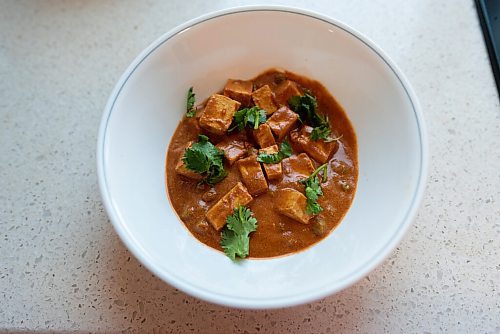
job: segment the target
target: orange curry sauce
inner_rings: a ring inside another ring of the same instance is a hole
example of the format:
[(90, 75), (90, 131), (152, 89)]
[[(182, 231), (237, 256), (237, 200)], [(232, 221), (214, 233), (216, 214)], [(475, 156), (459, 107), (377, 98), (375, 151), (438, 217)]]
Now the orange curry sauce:
[[(258, 222), (258, 229), (250, 235), (250, 257), (263, 258), (284, 255), (302, 250), (316, 243), (324, 238), (339, 224), (351, 205), (355, 194), (358, 175), (358, 165), (356, 136), (350, 122), (342, 108), (321, 83), (290, 72), (276, 69), (271, 69), (251, 79), (254, 91), (266, 85), (272, 90), (274, 101), (277, 107), (287, 102), (280, 102), (276, 92), (284, 81), (290, 81), (296, 85), (301, 93), (308, 91), (317, 99), (319, 113), (328, 116), (332, 132), (331, 137), (337, 138), (334, 152), (328, 160), (328, 178), (321, 186), (324, 195), (319, 197), (318, 202), (323, 208), (322, 212), (311, 218), (307, 224), (297, 221), (282, 214), (277, 210), (279, 190), (285, 188), (292, 188), (304, 194), (304, 185), (297, 181), (305, 177), (295, 170), (294, 159), (304, 151), (291, 137), (290, 133), (286, 136), (293, 149), (293, 155), (281, 162), (283, 174), (279, 179), (267, 180), (268, 188), (266, 192), (253, 197), (252, 201), (247, 205), (253, 212)], [(214, 135), (200, 128), (198, 121), (206, 101), (199, 109), (196, 117), (183, 119), (178, 126), (169, 145), (166, 162), (166, 185), (171, 203), (183, 223), (196, 238), (208, 246), (221, 250), (220, 243), (221, 234), (206, 220), (206, 213), (215, 203), (239, 182), (243, 181), (236, 162), (231, 167), (226, 160), (225, 165), (228, 175), (224, 180), (212, 186), (179, 175), (176, 171), (176, 166), (183, 155), (188, 142), (197, 141), (199, 134), (207, 135), (214, 145), (225, 139), (226, 135), (222, 136)], [(232, 136), (259, 149), (251, 130), (244, 130)], [(303, 126), (298, 120), (293, 127), (297, 131)], [(315, 168), (322, 164), (309, 156)], [(277, 146), (283, 140), (276, 139)], [(247, 154), (253, 154), (250, 147)]]

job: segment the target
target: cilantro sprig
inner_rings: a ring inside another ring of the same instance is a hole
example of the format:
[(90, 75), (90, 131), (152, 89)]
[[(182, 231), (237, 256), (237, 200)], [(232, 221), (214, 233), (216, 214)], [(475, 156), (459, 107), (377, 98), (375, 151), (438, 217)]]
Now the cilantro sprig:
[(313, 127), (313, 130), (311, 134), (311, 139), (315, 141), (322, 139), (328, 140), (331, 133), (330, 124), (327, 117), (322, 115), (318, 113), (317, 108), (317, 102), (316, 98), (312, 95), (306, 92), (303, 96), (292, 96), (288, 102), (291, 109), (299, 115), (302, 122), (309, 125)]
[(237, 129), (241, 132), (245, 127), (250, 126), (250, 128), (257, 129), (259, 125), (266, 122), (266, 111), (256, 106), (250, 108), (246, 108), (239, 110), (235, 113), (231, 127), (228, 131), (231, 132)]
[(184, 155), (182, 159), (187, 169), (191, 170), (199, 174), (204, 175), (204, 181), (211, 185), (219, 182), (227, 176), (227, 172), (224, 168), (223, 161), (224, 154), (223, 151), (214, 146), (209, 140), (207, 136), (199, 135), (199, 141), (191, 145), (191, 147), (185, 149)]
[[(323, 124), (314, 128), (313, 129), (310, 135), (310, 136), (313, 141), (317, 141), (318, 140), (323, 139), (328, 142), (332, 141), (330, 137), (331, 131), (329, 124)], [(328, 121), (326, 117), (326, 122), (328, 123)]]
[(323, 209), (317, 201), (319, 197), (323, 195), (322, 189), (320, 183), (319, 177), (318, 176), (321, 171), (322, 173), (322, 181), (326, 180), (327, 176), (327, 168), (328, 164), (326, 163), (316, 169), (307, 179), (299, 181), (305, 185), (305, 195), (307, 199), (306, 210), (307, 214), (311, 214), (316, 215), (320, 213)]
[(231, 260), (235, 261), (236, 257), (243, 258), (247, 257), (249, 254), (249, 234), (257, 230), (257, 220), (250, 209), (244, 206), (240, 206), (236, 208), (231, 216), (227, 217), (226, 224), (221, 233), (222, 238), (221, 239), (220, 244), (226, 254)]
[(291, 156), (292, 152), (292, 149), (289, 143), (286, 140), (281, 143), (280, 148), (278, 152), (273, 154), (263, 153), (259, 153), (257, 157), (257, 161), (264, 163), (273, 164), (281, 162), (284, 159)]
[(195, 94), (193, 91), (193, 87), (190, 87), (187, 94), (186, 111), (186, 117), (194, 117), (196, 113), (196, 108), (194, 107), (195, 101)]

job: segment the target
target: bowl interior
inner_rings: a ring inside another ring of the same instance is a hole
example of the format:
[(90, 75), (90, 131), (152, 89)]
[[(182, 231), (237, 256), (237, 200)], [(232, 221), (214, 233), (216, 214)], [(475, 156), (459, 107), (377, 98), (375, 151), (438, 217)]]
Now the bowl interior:
[[(422, 176), (423, 153), (420, 124), (416, 109), (401, 79), (387, 61), (357, 35), (338, 23), (328, 22), (307, 14), (273, 10), (249, 10), (235, 13), (220, 13), (193, 23), (181, 31), (163, 36), (141, 55), (125, 74), (112, 97), (102, 125), (100, 175), (103, 198), (115, 227), (128, 247), (147, 267), (169, 283), (195, 296), (221, 304), (244, 307), (274, 307), (298, 304), (335, 292), (358, 279), (381, 260), (393, 247), (409, 223), (416, 203)], [(165, 158), (170, 138), (184, 113), (187, 87), (194, 86), (198, 102), (222, 88), (227, 78), (249, 78), (271, 67), (278, 66), (312, 78), (323, 83), (346, 110), (358, 136), (359, 180), (355, 201), (340, 226), (321, 242), (305, 251), (289, 256), (264, 260), (249, 260), (234, 264), (221, 253), (202, 244), (193, 237), (179, 220), (169, 203), (165, 187)]]

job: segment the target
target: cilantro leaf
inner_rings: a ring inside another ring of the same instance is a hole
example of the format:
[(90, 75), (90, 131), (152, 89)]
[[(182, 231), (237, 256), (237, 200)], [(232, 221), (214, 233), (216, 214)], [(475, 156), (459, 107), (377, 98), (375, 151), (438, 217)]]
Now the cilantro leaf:
[(317, 176), (316, 176), (305, 182), (306, 187), (305, 189), (305, 193), (307, 200), (306, 209), (306, 213), (316, 215), (324, 209), (317, 202), (318, 199), (322, 194), (321, 186), (319, 184), (319, 180)]
[(243, 258), (248, 257), (249, 244), (249, 240), (243, 236), (239, 235), (232, 231), (228, 229), (224, 229), (221, 233), (222, 238), (221, 239), (221, 246), (224, 250), (224, 252), (231, 260), (235, 261), (237, 256)]
[(239, 206), (238, 208), (234, 209), (233, 214), (226, 219), (226, 225), (221, 233), (221, 240), (220, 244), (226, 254), (231, 260), (235, 261), (236, 257), (243, 258), (247, 257), (249, 253), (249, 234), (257, 230), (257, 222), (256, 218), (252, 216), (252, 211), (248, 208), (244, 206)]
[(233, 231), (237, 234), (247, 234), (247, 235), (256, 230), (257, 222), (256, 218), (252, 216), (252, 212), (250, 209), (243, 206), (239, 206), (236, 210), (235, 208), (233, 215), (227, 218), (227, 225), (229, 229)]
[(207, 173), (210, 166), (210, 162), (209, 158), (206, 153), (199, 149), (194, 148), (190, 148), (186, 149), (184, 155), (183, 160), (187, 168), (200, 174)]
[(291, 109), (299, 115), (302, 121), (314, 126), (316, 121), (317, 121), (316, 117), (317, 117), (316, 111), (317, 107), (317, 102), (316, 98), (308, 93), (306, 93), (302, 96), (299, 95), (291, 97), (288, 102)]
[(291, 109), (298, 114), (302, 122), (313, 127), (314, 128), (311, 134), (311, 139), (314, 141), (321, 139), (328, 140), (329, 136), (331, 133), (330, 125), (328, 118), (318, 113), (317, 108), (317, 101), (315, 97), (308, 93), (306, 93), (302, 96), (292, 96), (288, 102)]
[(307, 199), (306, 210), (307, 214), (311, 214), (316, 215), (320, 213), (323, 209), (317, 201), (323, 194), (319, 178), (318, 176), (320, 172), (323, 172), (322, 180), (325, 180), (327, 176), (327, 164), (325, 163), (319, 167), (307, 178), (301, 181), (305, 186), (305, 195)]
[(290, 145), (287, 140), (286, 140), (282, 142), (280, 146), (280, 153), (286, 157), (290, 157), (292, 154), (292, 149)]
[(258, 129), (258, 128), (260, 124), (265, 122), (266, 120), (266, 113), (264, 110), (257, 107), (251, 107), (247, 113), (247, 121), (253, 128), (254, 129)]
[(195, 101), (195, 94), (193, 91), (193, 87), (190, 87), (187, 94), (186, 111), (186, 117), (194, 117), (196, 113), (196, 108), (194, 107)]
[(237, 129), (241, 132), (247, 125), (251, 128), (256, 129), (260, 126), (259, 125), (266, 122), (266, 115), (265, 110), (261, 109), (255, 105), (254, 107), (241, 109), (236, 112), (233, 118), (232, 126), (230, 127), (229, 132), (231, 132)]
[(264, 163), (273, 164), (281, 162), (284, 158), (290, 157), (292, 153), (292, 149), (289, 143), (286, 140), (281, 143), (279, 152), (273, 154), (263, 153), (259, 153), (257, 157), (257, 161)]
[(224, 168), (223, 161), (224, 154), (223, 151), (214, 146), (209, 140), (207, 136), (199, 135), (199, 141), (191, 145), (191, 147), (186, 148), (182, 159), (187, 169), (191, 170), (197, 173), (205, 176), (204, 181), (210, 184), (214, 184), (219, 182), (227, 176), (227, 172)]
[(331, 130), (328, 125), (320, 125), (320, 126), (313, 128), (312, 132), (311, 132), (310, 136), (313, 141), (318, 141), (316, 140), (322, 139), (326, 141), (331, 141), (330, 138)]
[(248, 109), (244, 109), (238, 110), (235, 114), (233, 118), (233, 125), (229, 130), (229, 132), (233, 131), (234, 129), (238, 128), (239, 131), (243, 130), (246, 126), (247, 120), (247, 115)]
[(212, 185), (217, 183), (223, 180), (228, 174), (223, 165), (222, 159), (218, 162), (212, 162), (212, 166), (210, 167), (206, 177), (206, 181), (207, 183)]

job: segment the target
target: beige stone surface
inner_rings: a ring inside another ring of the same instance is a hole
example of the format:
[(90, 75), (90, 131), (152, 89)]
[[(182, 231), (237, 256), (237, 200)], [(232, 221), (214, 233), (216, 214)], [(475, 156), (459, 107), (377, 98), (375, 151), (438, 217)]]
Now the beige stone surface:
[(311, 1), (267, 1), (307, 8), (339, 19), (373, 39), (396, 61), (416, 90), (427, 122), (430, 146), (430, 174), (426, 194), (416, 221), (393, 254), (367, 277), (340, 293), (310, 304), (287, 309), (254, 311), (233, 309), (212, 305), (183, 294), (156, 278), (136, 261), (119, 240), (103, 209), (97, 185), (95, 156), (98, 127), (106, 101), (116, 81), (137, 54), (159, 36), (180, 23), (210, 11), (255, 2), (242, 0), (186, 1), (0, 1), (0, 302), (0, 331), (81, 332), (196, 333), (438, 333), (500, 333), (500, 110), (499, 101), (473, 2), (464, 0)]

